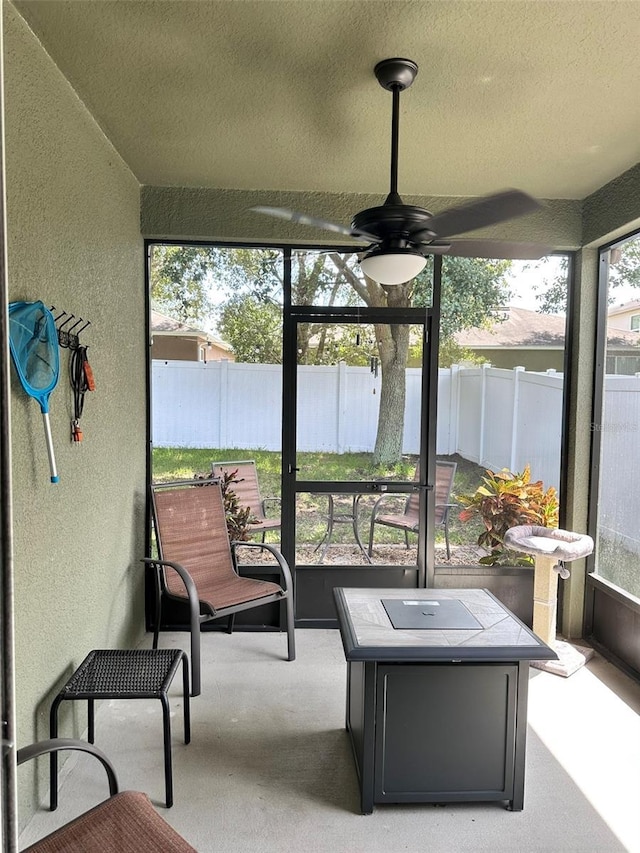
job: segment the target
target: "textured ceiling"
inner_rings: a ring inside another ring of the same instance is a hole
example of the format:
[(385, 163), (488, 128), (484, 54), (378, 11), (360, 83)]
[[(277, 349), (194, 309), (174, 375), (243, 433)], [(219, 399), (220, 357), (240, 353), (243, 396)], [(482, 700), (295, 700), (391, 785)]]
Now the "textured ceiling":
[(450, 2), (446, 0), (284, 0), (13, 0), (19, 10), (141, 183), (155, 185), (386, 194), (388, 189), (391, 96), (378, 85), (371, 69), (385, 57), (405, 56), (419, 63), (419, 76), (401, 100), (399, 192), (409, 195), (474, 196), (513, 186), (545, 198), (581, 198), (640, 161), (640, 1), (558, 0)]

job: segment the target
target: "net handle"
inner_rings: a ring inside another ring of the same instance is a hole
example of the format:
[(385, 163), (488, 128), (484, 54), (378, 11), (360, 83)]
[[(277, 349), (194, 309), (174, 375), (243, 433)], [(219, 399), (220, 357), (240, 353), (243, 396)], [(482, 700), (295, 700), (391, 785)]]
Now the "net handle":
[(49, 460), (51, 478), (51, 483), (57, 483), (59, 480), (54, 453), (52, 436), (48, 411), (42, 413), (44, 426), (46, 443)]

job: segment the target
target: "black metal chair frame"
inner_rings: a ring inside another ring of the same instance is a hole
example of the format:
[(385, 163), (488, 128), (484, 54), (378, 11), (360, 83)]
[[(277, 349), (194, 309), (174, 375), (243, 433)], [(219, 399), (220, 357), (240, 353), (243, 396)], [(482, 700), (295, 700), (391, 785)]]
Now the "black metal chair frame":
[[(158, 648), (163, 598), (178, 601), (184, 600), (172, 594), (167, 587), (166, 570), (173, 569), (182, 580), (188, 598), (192, 687), (191, 695), (196, 696), (201, 694), (201, 645), (200, 626), (204, 623), (228, 617), (227, 633), (232, 633), (236, 613), (274, 602), (285, 604), (289, 661), (295, 660), (294, 610), (293, 597), (293, 582), (290, 568), (280, 552), (275, 546), (262, 542), (229, 542), (234, 569), (237, 573), (236, 551), (238, 547), (265, 550), (272, 554), (278, 565), (283, 581), (282, 592), (235, 605), (201, 612), (201, 604), (196, 586), (190, 574), (179, 562), (163, 560), (161, 539), (157, 536), (158, 557), (143, 558), (143, 562), (153, 570), (155, 590), (155, 604), (153, 648)], [(219, 486), (219, 479), (197, 479), (159, 483), (151, 485), (151, 504), (154, 522), (156, 526), (156, 513), (155, 492), (160, 489), (180, 487), (196, 487)]]

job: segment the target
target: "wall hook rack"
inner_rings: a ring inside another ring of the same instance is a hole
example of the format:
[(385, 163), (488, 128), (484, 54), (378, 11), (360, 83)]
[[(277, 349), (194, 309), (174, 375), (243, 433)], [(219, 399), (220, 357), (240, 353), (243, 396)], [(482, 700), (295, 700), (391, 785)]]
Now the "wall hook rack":
[[(80, 346), (79, 337), (80, 333), (90, 325), (90, 321), (85, 320), (81, 317), (76, 318), (74, 314), (70, 314), (63, 310), (55, 317), (56, 307), (51, 305), (50, 309), (54, 316), (54, 320), (57, 328), (58, 340), (60, 347), (75, 350)], [(77, 321), (70, 326), (69, 325), (73, 320)]]

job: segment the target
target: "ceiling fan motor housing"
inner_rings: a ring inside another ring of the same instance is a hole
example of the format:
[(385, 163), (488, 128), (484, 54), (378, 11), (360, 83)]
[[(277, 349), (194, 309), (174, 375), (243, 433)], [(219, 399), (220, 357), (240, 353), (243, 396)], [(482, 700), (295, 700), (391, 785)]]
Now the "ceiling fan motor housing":
[(388, 204), (388, 198), (384, 205), (366, 209), (356, 214), (352, 221), (351, 226), (354, 231), (358, 231), (374, 235), (383, 243), (396, 239), (411, 243), (411, 235), (420, 231), (421, 237), (420, 242), (424, 242), (424, 235), (428, 228), (427, 222), (433, 217), (429, 211), (414, 205), (396, 204)]

